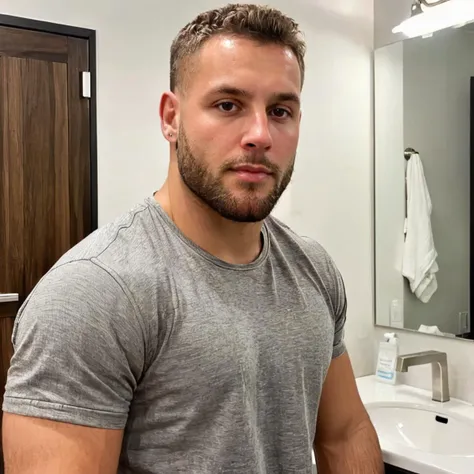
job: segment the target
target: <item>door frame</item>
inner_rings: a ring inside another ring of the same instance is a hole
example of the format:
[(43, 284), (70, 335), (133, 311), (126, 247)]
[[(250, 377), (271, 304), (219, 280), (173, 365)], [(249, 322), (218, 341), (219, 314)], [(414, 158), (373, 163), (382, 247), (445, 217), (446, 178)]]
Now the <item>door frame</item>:
[(88, 40), (89, 48), (89, 70), (91, 77), (91, 83), (90, 114), (89, 118), (90, 130), (90, 147), (91, 173), (90, 177), (91, 193), (91, 231), (98, 229), (98, 200), (97, 145), (97, 80), (96, 57), (96, 32), (95, 30), (54, 23), (7, 15), (0, 14), (0, 26), (29, 30), (79, 38)]

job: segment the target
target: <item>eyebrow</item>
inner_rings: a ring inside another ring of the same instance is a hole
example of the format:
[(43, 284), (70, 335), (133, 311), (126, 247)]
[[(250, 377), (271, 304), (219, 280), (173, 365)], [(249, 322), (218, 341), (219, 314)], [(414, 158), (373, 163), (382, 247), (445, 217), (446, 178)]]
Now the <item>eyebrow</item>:
[[(251, 98), (252, 94), (248, 91), (243, 89), (231, 86), (221, 86), (211, 91), (210, 95), (227, 95), (237, 97), (247, 98)], [(299, 106), (301, 101), (298, 95), (292, 92), (283, 92), (279, 93), (275, 93), (272, 97), (273, 102), (294, 102)]]

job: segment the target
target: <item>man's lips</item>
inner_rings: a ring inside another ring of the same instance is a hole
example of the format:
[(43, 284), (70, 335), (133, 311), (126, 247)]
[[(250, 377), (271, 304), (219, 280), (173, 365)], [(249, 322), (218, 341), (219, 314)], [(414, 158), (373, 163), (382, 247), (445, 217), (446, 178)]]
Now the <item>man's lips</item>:
[(263, 173), (269, 175), (273, 173), (270, 170), (264, 166), (258, 165), (243, 165), (232, 168), (232, 170), (237, 172), (256, 173)]
[(237, 166), (231, 169), (238, 177), (242, 181), (253, 183), (261, 182), (271, 177), (273, 173), (267, 168), (263, 166), (259, 165), (244, 165), (240, 166)]

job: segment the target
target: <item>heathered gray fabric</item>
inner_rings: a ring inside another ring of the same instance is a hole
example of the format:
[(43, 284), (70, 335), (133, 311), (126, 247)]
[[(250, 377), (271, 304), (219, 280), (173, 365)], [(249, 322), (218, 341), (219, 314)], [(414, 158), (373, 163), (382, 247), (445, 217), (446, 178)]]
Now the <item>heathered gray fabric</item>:
[(272, 216), (266, 220), (263, 229), (263, 250), (256, 261), (248, 265), (231, 265), (218, 260), (193, 244), (182, 234), (152, 197), (129, 213), (92, 234), (65, 255), (40, 282), (20, 310), (13, 333), (15, 351), (9, 373), (3, 411), (83, 425), (125, 430), (119, 473), (150, 474), (187, 473), (310, 474), (318, 405), (323, 382), (332, 358), (344, 353), (343, 331), (346, 303), (342, 279), (330, 258), (317, 243), (300, 237)]

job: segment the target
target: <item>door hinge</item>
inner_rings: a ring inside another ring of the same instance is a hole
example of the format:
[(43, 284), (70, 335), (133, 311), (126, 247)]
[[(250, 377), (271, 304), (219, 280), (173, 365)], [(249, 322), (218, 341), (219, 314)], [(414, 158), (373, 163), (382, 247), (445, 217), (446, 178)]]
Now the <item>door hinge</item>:
[(82, 89), (81, 93), (83, 98), (91, 98), (91, 76), (90, 72), (86, 71), (81, 73), (81, 81)]

